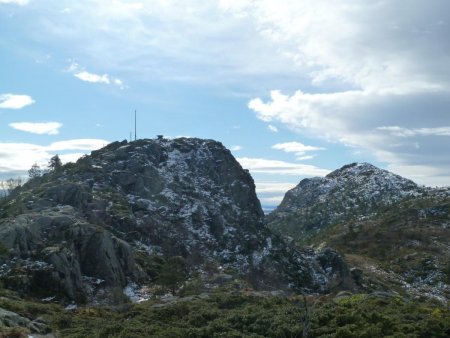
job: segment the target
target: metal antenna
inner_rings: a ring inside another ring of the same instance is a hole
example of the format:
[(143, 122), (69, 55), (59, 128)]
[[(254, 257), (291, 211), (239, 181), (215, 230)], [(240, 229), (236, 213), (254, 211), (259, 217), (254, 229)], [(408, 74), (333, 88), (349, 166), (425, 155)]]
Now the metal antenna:
[(136, 133), (137, 127), (137, 121), (136, 123), (137, 119), (137, 114), (135, 109), (135, 142), (137, 138), (137, 131)]

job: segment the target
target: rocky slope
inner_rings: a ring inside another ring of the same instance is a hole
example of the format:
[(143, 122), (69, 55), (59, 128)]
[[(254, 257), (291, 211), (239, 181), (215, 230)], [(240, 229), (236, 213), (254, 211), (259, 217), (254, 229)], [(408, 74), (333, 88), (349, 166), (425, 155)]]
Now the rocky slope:
[(377, 212), (382, 208), (393, 204), (407, 197), (414, 197), (421, 196), (428, 190), (407, 179), (367, 163), (352, 163), (332, 172), (323, 178), (319, 177), (304, 179), (294, 188), (287, 192), (282, 202), (268, 217), (270, 227), (295, 238), (306, 237), (322, 229), (339, 222), (367, 217)]
[(420, 187), (411, 181), (368, 164), (358, 164), (354, 163), (337, 170), (325, 177), (303, 180), (298, 186), (287, 193), (282, 203), (269, 217), (269, 226), (285, 235), (294, 236), (297, 242), (315, 247), (328, 246), (335, 248), (345, 255), (354, 276), (360, 286), (369, 291), (394, 291), (418, 297), (427, 297), (448, 305), (450, 296), (450, 189), (445, 188), (436, 189)]
[(448, 305), (450, 300), (450, 190), (442, 189), (435, 189), (422, 197), (408, 198), (383, 209), (374, 216), (361, 220), (338, 223), (317, 234), (309, 239), (309, 244), (319, 247), (323, 245), (330, 245), (346, 255), (346, 259), (352, 267), (356, 267), (362, 271), (364, 276), (360, 282), (367, 289), (375, 288), (409, 294), (415, 297), (424, 297), (436, 300)]
[(246, 278), (255, 288), (286, 288), (311, 292), (326, 291), (331, 280), (335, 283), (349, 274), (341, 258), (331, 249), (317, 255), (313, 250), (300, 251), (273, 234), (265, 227), (264, 218), (252, 178), (220, 143), (210, 140), (183, 138), (170, 140), (160, 137), (155, 140), (140, 140), (133, 142), (116, 142), (58, 170), (32, 180), (16, 191), (0, 206), (0, 276), (6, 287), (31, 295), (81, 301), (92, 301), (107, 290), (121, 289), (128, 285), (156, 283), (163, 272), (170, 275), (170, 258), (182, 256), (188, 275), (205, 274), (212, 270)]

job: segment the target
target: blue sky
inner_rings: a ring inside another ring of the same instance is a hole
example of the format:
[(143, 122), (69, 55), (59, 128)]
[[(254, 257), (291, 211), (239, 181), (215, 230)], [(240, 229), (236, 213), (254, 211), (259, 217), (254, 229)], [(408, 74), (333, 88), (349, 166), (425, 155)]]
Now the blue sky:
[(450, 56), (449, 31), (450, 3), (444, 0), (418, 1), (384, 1), (265, 0), (177, 1), (166, 0), (136, 1), (115, 0), (103, 1), (0, 0), (0, 179), (22, 175), (35, 162), (43, 166), (56, 152), (66, 162), (112, 141), (127, 139), (134, 128), (134, 109), (138, 112), (138, 138), (154, 138), (158, 133), (168, 137), (187, 136), (216, 139), (228, 147), (255, 179), (258, 193), (264, 205), (276, 205), (286, 191), (305, 177), (320, 176), (349, 162), (367, 161), (427, 185), (450, 185)]

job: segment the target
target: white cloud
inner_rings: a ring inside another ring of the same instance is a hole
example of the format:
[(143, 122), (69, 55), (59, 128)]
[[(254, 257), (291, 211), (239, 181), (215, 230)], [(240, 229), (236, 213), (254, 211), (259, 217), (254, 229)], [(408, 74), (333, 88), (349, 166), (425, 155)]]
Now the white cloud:
[(288, 153), (295, 153), (296, 157), (301, 160), (310, 159), (313, 157), (311, 155), (305, 156), (306, 152), (325, 150), (325, 149), (326, 148), (313, 146), (305, 145), (299, 142), (288, 142), (284, 143), (278, 143), (272, 146), (273, 149), (281, 150)]
[(270, 124), (268, 126), (269, 131), (276, 133), (278, 132), (278, 128), (277, 127)]
[[(103, 75), (90, 73), (77, 66), (76, 73), (87, 73), (120, 86), (109, 73), (122, 71), (137, 81), (152, 82), (160, 80), (221, 85), (237, 84), (254, 98), (248, 106), (264, 121), (283, 124), (295, 131), (322, 137), (332, 142), (340, 142), (372, 155), (382, 162), (398, 168), (423, 168), (425, 175), (433, 175), (428, 182), (450, 176), (450, 144), (432, 130), (448, 125), (450, 101), (450, 69), (448, 65), (450, 25), (450, 2), (446, 0), (408, 1), (407, 10), (403, 1), (293, 0), (227, 0), (215, 1), (187, 0), (182, 2), (171, 0), (152, 0), (135, 2), (98, 0), (88, 3), (62, 0), (60, 6), (45, 6), (35, 1), (33, 17), (24, 29), (32, 28), (39, 41), (63, 50), (69, 55), (76, 55), (92, 69), (102, 69)], [(401, 136), (390, 130), (376, 129), (384, 126), (400, 126), (413, 136)], [(285, 93), (292, 93), (294, 88), (301, 88), (295, 94), (285, 95), (280, 91), (272, 91), (270, 99), (263, 96), (276, 86), (282, 88)], [(71, 7), (71, 15), (61, 15), (60, 9)]]
[(289, 190), (295, 187), (296, 185), (295, 183), (285, 182), (256, 182), (256, 190), (258, 194), (265, 194), (270, 193), (283, 194), (287, 192)]
[(80, 150), (95, 150), (106, 146), (109, 142), (105, 140), (99, 139), (73, 139), (75, 140), (60, 141), (52, 143), (46, 147), (47, 150), (52, 151)]
[(3, 109), (20, 109), (32, 104), (36, 102), (30, 96), (26, 95), (20, 95), (8, 93), (4, 94), (0, 94), (0, 108)]
[(113, 84), (120, 87), (121, 89), (125, 88), (122, 80), (118, 79), (119, 78), (114, 78), (107, 74), (103, 74), (101, 75), (84, 71), (78, 71), (79, 67), (78, 63), (72, 62), (69, 67), (68, 70), (69, 72), (73, 72), (75, 77), (83, 81), (93, 83), (99, 83), (106, 84), (108, 85)]
[(308, 160), (312, 159), (316, 157), (315, 155), (307, 155), (303, 156), (299, 156), (298, 155), (297, 160), (301, 161), (304, 160)]
[(242, 150), (242, 146), (236, 145), (234, 146), (233, 146), (229, 149), (232, 151), (238, 151)]
[(15, 4), (20, 6), (24, 6), (28, 4), (29, 2), (29, 0), (0, 0), (0, 4)]
[[(90, 150), (95, 150), (109, 143), (108, 141), (96, 139), (74, 139), (65, 141), (55, 142), (45, 146), (26, 143), (14, 143), (0, 142), (0, 178), (6, 178), (19, 175), (26, 176), (29, 168), (35, 163), (45, 168), (48, 162), (51, 157), (58, 153), (63, 162), (75, 160)], [(75, 150), (82, 150), (77, 152), (72, 152)]]
[(62, 162), (62, 163), (75, 162), (80, 158), (86, 154), (84, 153), (76, 152), (78, 153), (70, 153), (66, 154), (58, 155), (60, 158)]
[(94, 83), (101, 83), (110, 84), (110, 80), (108, 75), (106, 74), (100, 75), (92, 73), (90, 73), (86, 71), (81, 71), (83, 72), (76, 73), (73, 75), (83, 81)]
[(243, 168), (248, 169), (254, 178), (258, 197), (263, 205), (267, 205), (274, 206), (279, 204), (287, 191), (293, 188), (297, 185), (301, 178), (315, 176), (324, 176), (330, 172), (329, 170), (310, 165), (258, 158), (241, 157), (237, 159)]
[[(290, 97), (273, 90), (270, 102), (264, 102), (260, 99), (254, 99), (248, 105), (262, 120), (269, 121), (275, 120), (300, 133), (304, 131), (312, 132), (332, 142), (338, 141), (352, 147), (365, 150), (369, 156), (375, 156), (379, 161), (387, 163), (390, 168), (404, 168), (398, 173), (424, 184), (433, 185), (446, 180), (450, 183), (450, 160), (445, 154), (450, 153), (450, 142), (442, 142), (442, 137), (447, 136), (447, 127), (441, 127), (448, 120), (449, 94), (438, 92), (420, 92), (400, 95), (394, 92), (367, 92), (355, 90), (338, 93), (320, 94), (309, 94), (298, 91)], [(421, 168), (426, 171), (417, 177), (415, 170), (408, 173), (407, 168)], [(439, 127), (424, 127), (423, 124), (438, 124)], [(407, 123), (411, 127), (395, 127)], [(378, 127), (389, 124), (393, 127)]]
[[(443, 175), (440, 169), (435, 167), (435, 166), (423, 164), (419, 165), (410, 165), (394, 164), (388, 166), (388, 170), (390, 170), (398, 174), (403, 176), (407, 176), (414, 181), (432, 186), (445, 186), (450, 187), (450, 181), (448, 175)], [(432, 178), (430, 181), (430, 177)]]
[(295, 187), (297, 183), (287, 182), (277, 182), (263, 181), (265, 182), (256, 181), (255, 183), (256, 187), (256, 191), (260, 200), (263, 205), (269, 206), (275, 206), (279, 204), (287, 191)]
[(259, 158), (251, 158), (243, 157), (241, 158), (237, 158), (238, 162), (242, 165), (242, 167), (249, 170), (254, 173), (276, 174), (283, 175), (310, 176), (323, 176), (329, 173), (330, 170), (319, 168), (315, 166), (295, 163), (291, 163), (282, 161), (265, 159)]
[[(246, 0), (224, 6), (230, 13), (245, 12), (254, 22), (261, 34), (278, 44), (279, 48), (299, 65), (309, 72), (314, 81), (319, 84), (331, 78), (367, 89), (379, 89), (394, 88), (401, 90), (432, 88), (439, 89), (448, 85), (450, 72), (445, 66), (449, 47), (442, 45), (448, 32), (449, 4), (446, 0), (437, 0), (426, 4), (420, 1), (410, 2), (407, 13), (401, 2), (353, 2), (349, 4), (347, 0), (337, 0), (332, 2), (325, 0), (288, 0), (281, 2), (274, 0), (256, 1)], [(448, 76), (443, 76), (442, 71)]]
[(113, 84), (120, 87), (122, 89), (126, 88), (125, 87), (122, 80), (118, 78), (114, 78), (107, 74), (102, 74), (102, 75), (89, 72), (83, 69), (77, 62), (72, 59), (69, 59), (70, 64), (66, 71), (72, 74), (77, 78), (83, 81), (93, 83), (100, 83), (109, 85)]
[(17, 130), (33, 133), (38, 134), (42, 134), (55, 135), (59, 133), (59, 129), (64, 125), (62, 123), (56, 122), (37, 123), (27, 122), (17, 122), (15, 123), (10, 123), (9, 126)]
[[(261, 87), (261, 81), (268, 83), (268, 74), (291, 79), (299, 78), (292, 71), (292, 61), (280, 55), (273, 47), (273, 43), (257, 33), (252, 21), (231, 15), (218, 5), (218, 1), (187, 0), (182, 2), (171, 0), (145, 0), (137, 2), (96, 0), (88, 3), (61, 0), (61, 5), (51, 7), (37, 4), (33, 6), (34, 14), (33, 29), (46, 34), (39, 34), (40, 41), (59, 46), (63, 44), (66, 53), (74, 55), (92, 70), (102, 68), (107, 75), (117, 71), (122, 71), (133, 77), (147, 82), (158, 80), (208, 84), (241, 83), (243, 77), (252, 79), (248, 88)], [(70, 15), (61, 15), (61, 8), (70, 7)]]
[(412, 0), (406, 13), (402, 4), (394, 1), (354, 2), (339, 0), (331, 2), (322, 0), (284, 1), (267, 0), (262, 2), (240, 1), (236, 5), (228, 1), (226, 9), (232, 13), (244, 13), (254, 21), (261, 34), (278, 44), (279, 48), (301, 68), (308, 72), (316, 89), (299, 90), (291, 96), (273, 89), (268, 100), (256, 98), (249, 102), (249, 108), (254, 111), (259, 119), (268, 122), (279, 122), (300, 133), (312, 133), (333, 142), (337, 141), (349, 146), (363, 150), (399, 173), (411, 178), (420, 177), (419, 182), (427, 184), (450, 181), (450, 142), (443, 141), (442, 137), (448, 136), (448, 116), (450, 109), (450, 70), (447, 66), (450, 45), (444, 42), (450, 31), (450, 2), (439, 0), (428, 3)]

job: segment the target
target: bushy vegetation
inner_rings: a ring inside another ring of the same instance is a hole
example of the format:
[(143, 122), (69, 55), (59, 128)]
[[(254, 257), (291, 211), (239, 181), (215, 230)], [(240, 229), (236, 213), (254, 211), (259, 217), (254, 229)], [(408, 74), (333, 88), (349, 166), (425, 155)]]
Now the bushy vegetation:
[(323, 243), (336, 249), (341, 253), (347, 255), (357, 255), (365, 258), (366, 262), (373, 260), (382, 268), (399, 274), (406, 273), (424, 278), (433, 270), (440, 270), (443, 276), (447, 276), (449, 271), (448, 254), (444, 248), (450, 241), (450, 233), (446, 224), (450, 224), (450, 198), (446, 197), (439, 199), (432, 196), (427, 198), (415, 199), (408, 199), (394, 206), (384, 208), (370, 218), (337, 224), (321, 231), (308, 239), (307, 243), (302, 240), (301, 244), (308, 244), (318, 245)]
[(289, 298), (248, 294), (235, 294), (224, 292), (218, 292), (205, 299), (195, 298), (168, 304), (150, 301), (134, 305), (128, 304), (112, 307), (87, 307), (68, 311), (57, 305), (48, 305), (16, 300), (7, 300), (4, 296), (0, 300), (0, 307), (8, 309), (28, 318), (43, 317), (49, 324), (52, 330), (59, 337), (77, 338), (96, 337), (100, 338), (151, 337), (368, 337), (448, 337), (450, 333), (450, 309), (426, 303), (418, 303), (400, 298), (358, 294), (334, 298), (323, 297), (319, 298), (295, 296)]

